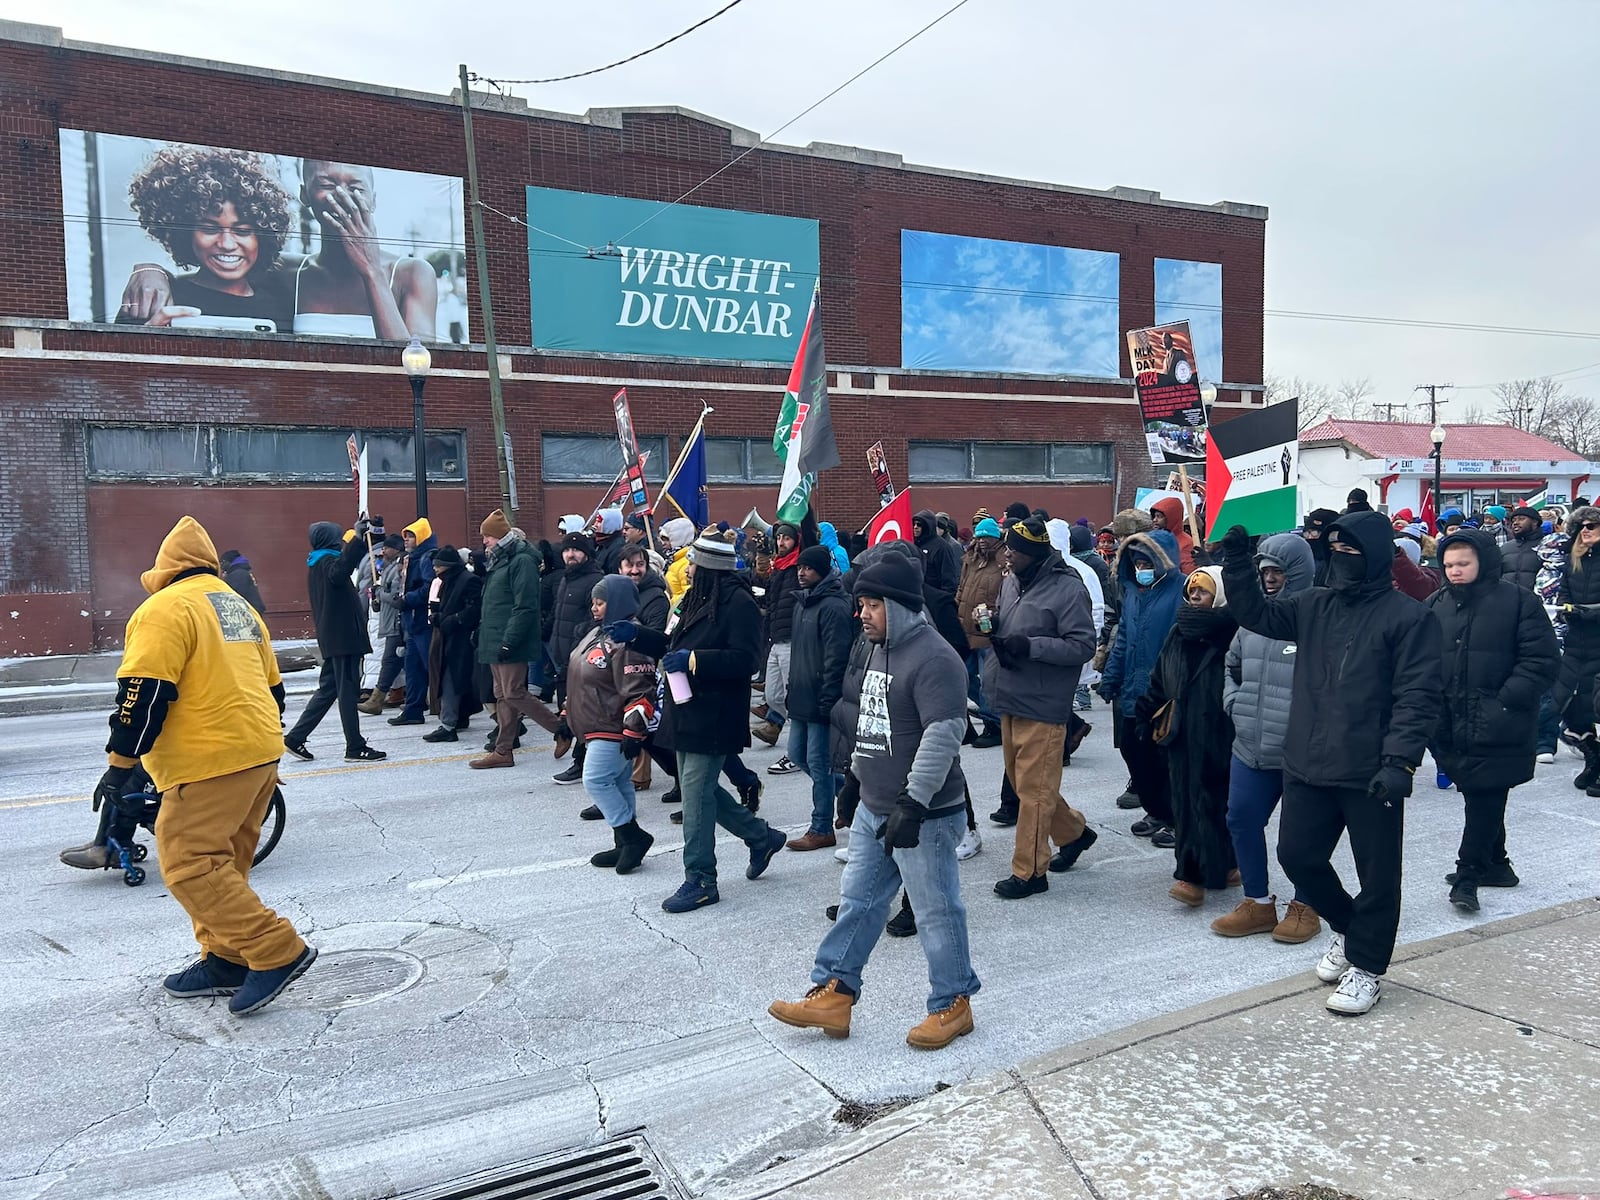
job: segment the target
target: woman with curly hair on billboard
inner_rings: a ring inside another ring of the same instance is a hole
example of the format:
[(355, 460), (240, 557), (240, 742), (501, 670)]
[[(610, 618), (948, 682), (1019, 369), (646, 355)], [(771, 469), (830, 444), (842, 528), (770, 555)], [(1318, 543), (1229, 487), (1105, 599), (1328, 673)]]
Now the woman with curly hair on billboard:
[[(255, 153), (220, 148), (171, 145), (158, 150), (129, 183), (129, 199), (143, 230), (166, 249), (175, 264), (190, 271), (171, 278), (169, 298), (143, 323), (125, 302), (118, 323), (142, 323), (152, 326), (195, 326), (249, 328), (262, 332), (291, 332), (294, 314), (292, 283), (276, 268), (290, 230), (292, 205), (290, 196)], [(161, 271), (158, 267), (142, 265), (135, 271)]]

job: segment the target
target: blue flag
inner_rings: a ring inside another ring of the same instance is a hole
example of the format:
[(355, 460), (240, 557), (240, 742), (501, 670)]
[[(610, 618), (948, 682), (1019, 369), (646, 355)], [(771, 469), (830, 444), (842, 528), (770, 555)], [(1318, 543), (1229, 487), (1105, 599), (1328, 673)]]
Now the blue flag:
[(669, 502), (699, 530), (709, 523), (709, 505), (707, 493), (707, 468), (703, 424), (698, 424), (680, 455), (659, 497)]

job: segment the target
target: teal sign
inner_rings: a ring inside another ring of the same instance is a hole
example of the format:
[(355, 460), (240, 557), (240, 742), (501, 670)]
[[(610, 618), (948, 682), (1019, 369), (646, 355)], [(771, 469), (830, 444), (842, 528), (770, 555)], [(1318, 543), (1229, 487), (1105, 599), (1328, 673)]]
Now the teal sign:
[(625, 353), (667, 358), (711, 358), (789, 363), (799, 346), (819, 265), (817, 221), (534, 187), (527, 188), (533, 346), (538, 349)]

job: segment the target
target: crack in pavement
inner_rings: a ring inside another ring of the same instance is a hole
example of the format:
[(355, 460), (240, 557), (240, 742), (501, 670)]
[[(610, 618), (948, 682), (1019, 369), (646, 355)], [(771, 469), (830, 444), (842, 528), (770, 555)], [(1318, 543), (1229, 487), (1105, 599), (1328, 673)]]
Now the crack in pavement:
[(46, 1169), (53, 1158), (74, 1142), (113, 1120), (151, 1104), (153, 1086), (160, 1073), (182, 1049), (181, 1045), (175, 1047), (157, 1063), (145, 1081), (142, 1097), (137, 1102), (99, 1118), (69, 1135), (55, 1146), (36, 1164), (31, 1173), (37, 1175)]
[(1017, 1070), (1011, 1069), (1004, 1073), (1014, 1081), (1050, 1137), (1067, 1161), (1093, 1200), (1103, 1200), (1102, 1194), (1078, 1162), (1033, 1094), (1026, 1081)]
[(607, 1125), (609, 1114), (609, 1106), (594, 1079), (590, 1068), (591, 1064), (585, 1061), (581, 1066), (584, 1081), (594, 1093), (596, 1100), (598, 1126), (602, 1137), (610, 1137)]
[(396, 882), (404, 873), (404, 866), (409, 862), (409, 858), (390, 847), (386, 828), (367, 808), (348, 796), (344, 796), (345, 802), (361, 814), (371, 824), (378, 834), (381, 848), (384, 852), (400, 861), (401, 867), (384, 882), (391, 883)]
[(639, 900), (635, 898), (630, 908), (630, 914), (646, 928), (659, 936), (672, 945), (681, 949), (692, 957), (696, 964), (697, 974), (703, 975), (705, 971), (705, 964), (701, 956), (685, 943), (663, 930), (655, 926), (639, 912)]

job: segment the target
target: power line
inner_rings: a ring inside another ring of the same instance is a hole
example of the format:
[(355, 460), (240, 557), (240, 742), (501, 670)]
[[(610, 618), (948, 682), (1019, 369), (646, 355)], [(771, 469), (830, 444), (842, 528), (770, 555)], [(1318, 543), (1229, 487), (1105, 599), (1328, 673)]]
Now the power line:
[(500, 80), (472, 73), (469, 77), (474, 81), (490, 83), (498, 87), (521, 85), (539, 85), (569, 81), (595, 75), (631, 63), (666, 47), (704, 26), (738, 5), (743, 0), (731, 0), (725, 6), (687, 28), (657, 44), (620, 60), (587, 70), (570, 74), (540, 79)]
[(832, 98), (966, 5), (971, 0), (959, 0), (955, 4), (780, 126), (669, 203), (665, 203), (656, 211), (620, 236), (608, 242), (608, 247), (628, 237), (669, 209), (681, 203), (690, 196)]

